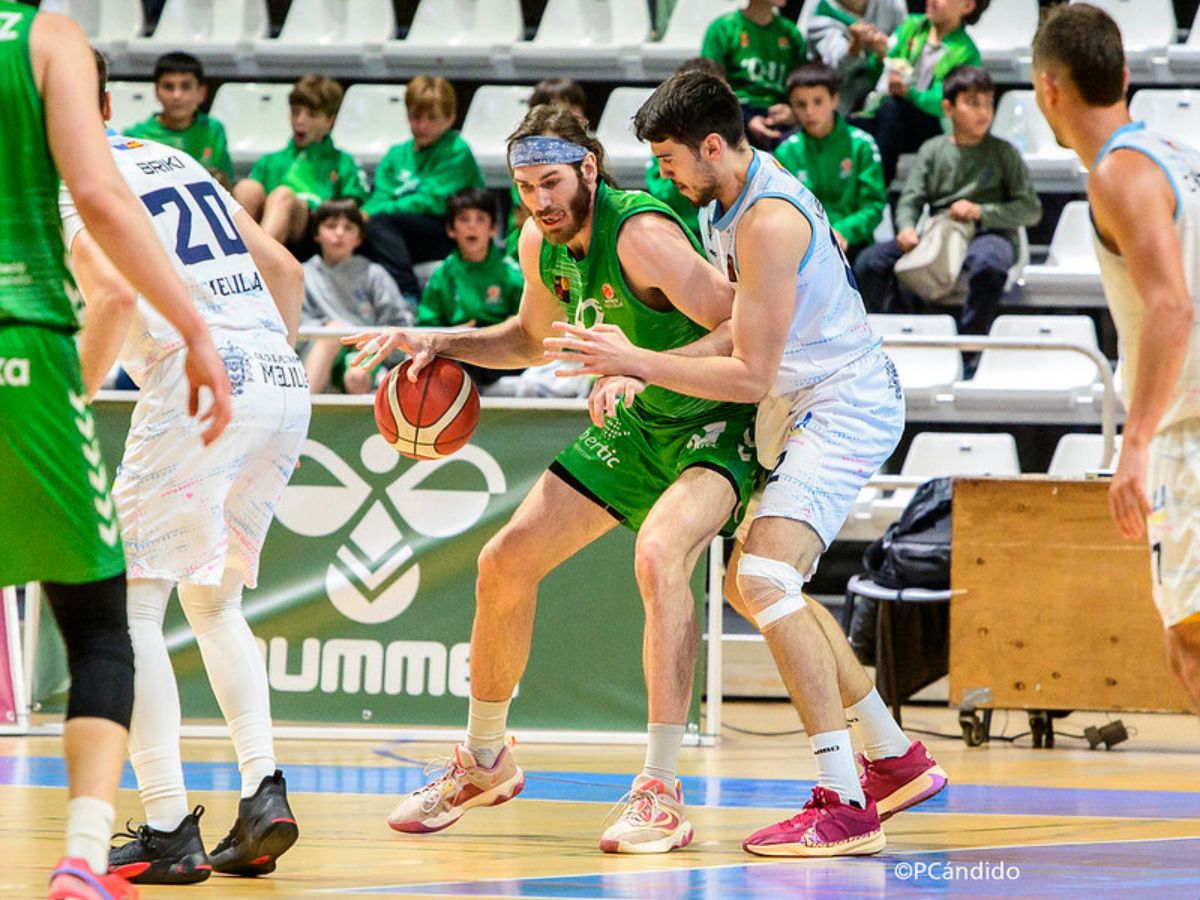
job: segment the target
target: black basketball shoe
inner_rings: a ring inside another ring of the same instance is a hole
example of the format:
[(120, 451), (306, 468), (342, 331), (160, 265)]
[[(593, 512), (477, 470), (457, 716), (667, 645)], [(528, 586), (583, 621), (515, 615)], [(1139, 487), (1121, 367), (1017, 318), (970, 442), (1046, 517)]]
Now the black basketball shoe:
[(295, 843), (299, 834), (297, 823), (287, 801), (286, 783), (281, 771), (277, 770), (272, 776), (264, 778), (253, 796), (239, 800), (238, 817), (229, 833), (212, 851), (211, 860), (213, 870), (220, 873), (251, 877), (269, 874), (275, 870), (277, 858)]
[(205, 881), (211, 873), (212, 869), (201, 838), (198, 822), (204, 811), (204, 806), (196, 806), (192, 813), (186, 816), (177, 828), (170, 832), (159, 831), (143, 824), (134, 831), (127, 821), (127, 831), (113, 837), (130, 837), (134, 840), (109, 849), (109, 871), (120, 875), (130, 882), (141, 884), (190, 884)]

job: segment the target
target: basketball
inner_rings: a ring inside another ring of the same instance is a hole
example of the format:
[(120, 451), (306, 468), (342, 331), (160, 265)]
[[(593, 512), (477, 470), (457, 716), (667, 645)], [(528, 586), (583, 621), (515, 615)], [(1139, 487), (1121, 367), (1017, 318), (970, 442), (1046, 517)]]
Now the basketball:
[(448, 359), (438, 358), (417, 374), (415, 382), (409, 381), (408, 372), (413, 361), (409, 360), (390, 371), (377, 390), (374, 406), (376, 424), (384, 439), (404, 457), (426, 460), (440, 459), (453, 454), (468, 443), (478, 424), (480, 412), (479, 394), (471, 380), (461, 366)]

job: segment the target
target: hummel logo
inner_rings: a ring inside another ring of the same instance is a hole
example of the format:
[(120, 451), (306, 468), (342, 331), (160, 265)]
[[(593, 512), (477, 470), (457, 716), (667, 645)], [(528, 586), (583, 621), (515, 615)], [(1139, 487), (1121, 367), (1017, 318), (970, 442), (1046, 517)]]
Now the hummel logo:
[(834, 752), (840, 751), (840, 745), (836, 745), (828, 747), (815, 750), (813, 755), (819, 755)]

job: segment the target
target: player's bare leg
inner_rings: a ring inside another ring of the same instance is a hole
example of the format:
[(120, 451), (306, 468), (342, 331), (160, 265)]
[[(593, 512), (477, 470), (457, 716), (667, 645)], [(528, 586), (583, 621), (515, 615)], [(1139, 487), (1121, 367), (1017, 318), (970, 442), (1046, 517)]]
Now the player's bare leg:
[(389, 817), (389, 825), (395, 830), (412, 833), (439, 831), (454, 823), (471, 807), (496, 805), (512, 798), (524, 787), (524, 776), (506, 745), (507, 711), (512, 694), (528, 662), (539, 583), (549, 572), (618, 524), (610, 514), (552, 473), (544, 473), (509, 521), (484, 547), (479, 557), (475, 615), (470, 650), (471, 696), (467, 740), (455, 748), (454, 757), (440, 776), (421, 789), (402, 798)]
[(690, 467), (658, 499), (639, 531), (635, 559), (635, 569), (646, 617), (643, 641), (643, 664), (648, 696), (649, 736), (645, 766), (634, 782), (621, 816), (603, 833), (599, 847), (606, 852), (659, 853), (685, 846), (693, 840), (693, 827), (687, 819), (677, 775), (677, 761), (691, 699), (699, 640), (690, 580), (698, 559), (732, 514), (737, 498), (728, 479), (708, 468)]

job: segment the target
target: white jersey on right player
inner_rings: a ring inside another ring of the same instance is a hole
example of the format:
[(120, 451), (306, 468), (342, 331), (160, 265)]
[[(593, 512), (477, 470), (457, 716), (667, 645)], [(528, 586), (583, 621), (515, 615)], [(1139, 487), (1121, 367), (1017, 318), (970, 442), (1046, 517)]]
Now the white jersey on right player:
[[(1114, 132), (1096, 157), (1096, 166), (1113, 150), (1126, 149), (1140, 152), (1155, 162), (1167, 176), (1175, 195), (1176, 205), (1175, 224), (1181, 246), (1185, 277), (1194, 312), (1190, 342), (1184, 367), (1176, 384), (1170, 404), (1158, 426), (1160, 432), (1182, 421), (1200, 417), (1200, 151), (1150, 130), (1141, 122), (1133, 122)], [(1122, 396), (1127, 408), (1132, 401), (1139, 356), (1144, 307), (1124, 259), (1104, 246), (1092, 230), (1107, 301), (1116, 325), (1121, 345)]]
[[(162, 243), (182, 279), (197, 309), (213, 332), (272, 332), (286, 338), (286, 328), (263, 278), (232, 221), (241, 207), (196, 160), (183, 152), (152, 141), (125, 137), (109, 130), (109, 143), (122, 178), (141, 200)], [(140, 384), (150, 369), (185, 344), (170, 322), (141, 297), (120, 357), (123, 367)], [(64, 184), (60, 198), (65, 241), (68, 248), (84, 225)]]

